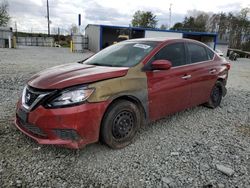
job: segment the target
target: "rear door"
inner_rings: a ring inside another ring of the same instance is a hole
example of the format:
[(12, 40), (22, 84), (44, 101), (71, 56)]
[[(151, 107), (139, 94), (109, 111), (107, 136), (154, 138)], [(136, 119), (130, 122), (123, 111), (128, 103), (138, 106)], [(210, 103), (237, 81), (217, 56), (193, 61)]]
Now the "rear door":
[(189, 69), (191, 76), (192, 74), (191, 99), (191, 105), (193, 106), (207, 102), (209, 98), (211, 90), (215, 83), (217, 79), (218, 69), (216, 66), (216, 62), (212, 60), (214, 59), (214, 53), (210, 49), (199, 43), (187, 42), (186, 44), (188, 53), (188, 57)]
[[(149, 67), (146, 72), (148, 85), (149, 115), (151, 120), (155, 120), (170, 114), (186, 108), (190, 105), (191, 89), (190, 83), (189, 81), (188, 66), (185, 66), (187, 62), (185, 46), (183, 42), (174, 43), (168, 44), (160, 50), (156, 54), (150, 61), (146, 66)], [(168, 60), (172, 62), (172, 67), (168, 70), (154, 70), (150, 69), (150, 65), (154, 60)]]

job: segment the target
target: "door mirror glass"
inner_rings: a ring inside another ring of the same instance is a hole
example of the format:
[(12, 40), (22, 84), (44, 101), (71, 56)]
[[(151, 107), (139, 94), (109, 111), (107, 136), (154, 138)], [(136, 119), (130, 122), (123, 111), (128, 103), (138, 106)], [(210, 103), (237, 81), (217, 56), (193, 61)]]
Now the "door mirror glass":
[(152, 62), (152, 66), (153, 70), (167, 70), (171, 68), (172, 67), (172, 63), (170, 61), (166, 60), (154, 60), (156, 61)]

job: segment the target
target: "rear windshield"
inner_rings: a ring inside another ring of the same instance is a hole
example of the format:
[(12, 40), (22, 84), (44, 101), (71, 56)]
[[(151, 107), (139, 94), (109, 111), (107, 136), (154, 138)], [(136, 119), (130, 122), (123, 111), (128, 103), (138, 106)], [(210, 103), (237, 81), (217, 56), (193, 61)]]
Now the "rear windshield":
[(104, 66), (121, 67), (131, 67), (136, 65), (147, 55), (152, 51), (157, 44), (157, 42), (151, 42), (153, 41), (147, 42), (131, 42), (125, 41), (127, 42), (121, 42), (108, 47), (99, 52), (87, 60), (86, 59), (85, 64), (94, 65)]

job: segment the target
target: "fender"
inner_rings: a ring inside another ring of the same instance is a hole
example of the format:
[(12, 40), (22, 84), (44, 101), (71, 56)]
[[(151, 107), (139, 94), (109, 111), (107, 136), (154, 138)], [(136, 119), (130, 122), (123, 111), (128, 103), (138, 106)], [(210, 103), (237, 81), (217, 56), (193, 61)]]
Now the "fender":
[(146, 73), (141, 71), (143, 64), (138, 64), (137, 66), (133, 67), (131, 67), (126, 75), (122, 77), (114, 78), (101, 81), (95, 82), (89, 85), (89, 87), (92, 87), (96, 89), (96, 93), (95, 91), (87, 100), (89, 102), (94, 102), (109, 101), (111, 102), (118, 98), (125, 97), (129, 98), (134, 99), (140, 103), (144, 110), (146, 119), (150, 118), (149, 117), (148, 91), (147, 78)]

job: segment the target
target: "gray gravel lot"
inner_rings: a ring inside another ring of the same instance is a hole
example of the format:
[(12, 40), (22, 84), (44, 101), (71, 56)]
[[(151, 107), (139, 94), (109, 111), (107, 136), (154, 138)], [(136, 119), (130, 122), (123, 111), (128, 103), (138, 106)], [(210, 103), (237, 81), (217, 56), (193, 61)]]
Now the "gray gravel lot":
[(99, 143), (90, 145), (80, 150), (72, 150), (51, 146), (43, 146), (38, 144), (18, 131), (13, 125), (15, 109), (15, 104), (26, 81), (33, 74), (45, 68), (60, 64), (72, 62), (82, 59), (91, 53), (80, 54), (70, 53), (68, 49), (58, 48), (34, 48), (25, 47), (17, 49), (0, 49), (0, 172), (0, 187), (111, 187), (250, 187), (250, 59), (243, 59), (233, 62), (228, 83), (228, 93), (220, 107), (214, 110), (201, 106), (186, 110), (152, 123), (141, 130), (132, 145), (120, 150), (113, 150)]

